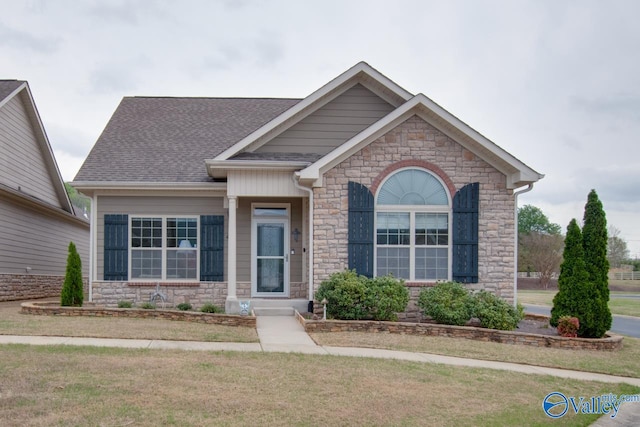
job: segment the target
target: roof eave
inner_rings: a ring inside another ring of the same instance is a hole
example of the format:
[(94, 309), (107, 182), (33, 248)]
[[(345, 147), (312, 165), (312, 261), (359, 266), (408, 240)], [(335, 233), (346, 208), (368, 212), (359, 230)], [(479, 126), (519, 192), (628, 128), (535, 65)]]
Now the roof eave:
[(259, 169), (266, 170), (297, 171), (307, 167), (311, 164), (310, 162), (298, 161), (284, 161), (262, 160), (226, 160), (206, 159), (205, 162), (209, 176), (216, 178), (226, 178), (228, 170), (252, 170)]
[(537, 172), (476, 131), (431, 100), (423, 94), (418, 94), (410, 100), (356, 135), (346, 142), (299, 173), (299, 182), (322, 187), (322, 176), (325, 172), (356, 152), (369, 143), (381, 136), (413, 115), (417, 115), (497, 169), (507, 177), (507, 188), (512, 189), (536, 182), (545, 176)]

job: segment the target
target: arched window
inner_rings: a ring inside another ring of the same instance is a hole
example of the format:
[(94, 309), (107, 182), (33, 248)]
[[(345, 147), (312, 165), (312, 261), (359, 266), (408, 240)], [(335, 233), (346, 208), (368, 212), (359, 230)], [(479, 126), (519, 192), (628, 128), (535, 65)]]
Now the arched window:
[(450, 225), (451, 209), (450, 195), (439, 178), (423, 169), (412, 168), (400, 170), (388, 177), (379, 188), (376, 199), (376, 245), (375, 268), (376, 276), (391, 274), (396, 277), (412, 281), (425, 281), (446, 280), (450, 279)]

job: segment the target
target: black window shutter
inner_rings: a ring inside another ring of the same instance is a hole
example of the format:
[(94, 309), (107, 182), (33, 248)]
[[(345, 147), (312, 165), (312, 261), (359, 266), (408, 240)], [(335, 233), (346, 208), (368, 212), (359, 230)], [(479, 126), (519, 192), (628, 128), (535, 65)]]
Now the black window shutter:
[(465, 283), (478, 283), (478, 227), (479, 205), (479, 183), (470, 183), (460, 189), (455, 195), (453, 201), (453, 228), (452, 277), (454, 281)]
[(374, 197), (366, 186), (355, 182), (349, 181), (348, 186), (348, 198), (349, 202), (348, 213), (348, 265), (349, 269), (354, 269), (357, 273), (370, 278), (373, 277), (374, 245)]
[(213, 281), (220, 282), (224, 280), (224, 216), (220, 215), (206, 215), (200, 217), (201, 234), (200, 245), (200, 281)]
[(124, 214), (106, 214), (104, 217), (104, 280), (109, 281), (113, 281), (128, 280), (128, 215)]

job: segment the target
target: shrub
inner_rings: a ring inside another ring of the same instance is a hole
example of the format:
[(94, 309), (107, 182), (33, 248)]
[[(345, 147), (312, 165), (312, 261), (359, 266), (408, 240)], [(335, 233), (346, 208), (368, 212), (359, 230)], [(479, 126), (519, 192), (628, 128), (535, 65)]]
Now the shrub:
[(130, 301), (119, 301), (118, 304), (118, 308), (131, 308), (133, 307), (133, 303)]
[(192, 309), (192, 305), (189, 303), (185, 303), (187, 302), (183, 303), (177, 304), (176, 308), (179, 310), (183, 311), (187, 311)]
[(68, 253), (65, 277), (61, 293), (61, 306), (82, 306), (83, 302), (83, 285), (81, 260), (74, 243), (70, 241), (68, 248)]
[(577, 337), (577, 333), (580, 326), (579, 318), (568, 316), (563, 316), (559, 318), (558, 323), (557, 330), (559, 335), (563, 337)]
[(327, 315), (333, 318), (349, 320), (371, 319), (385, 321), (397, 321), (397, 313), (405, 310), (409, 300), (409, 294), (402, 280), (395, 279), (391, 276), (385, 276), (369, 279), (351, 270), (344, 271), (332, 274), (329, 279), (322, 282), (315, 296), (316, 301), (327, 300)]
[(366, 285), (366, 291), (365, 304), (368, 313), (374, 320), (389, 321), (397, 321), (397, 313), (405, 310), (409, 300), (409, 293), (402, 280), (396, 279), (390, 275), (367, 280)]
[(515, 308), (499, 297), (489, 292), (482, 290), (474, 295), (473, 310), (472, 316), (478, 318), (482, 327), (493, 329), (506, 330), (512, 330), (516, 328), (519, 321), (523, 318), (521, 310)]
[(206, 303), (201, 307), (200, 311), (204, 313), (218, 313), (222, 312), (222, 310), (211, 303)]
[(156, 305), (150, 302), (145, 302), (140, 305), (140, 308), (144, 309), (153, 310), (151, 309), (156, 309)]
[(322, 282), (316, 292), (315, 297), (317, 301), (327, 300), (327, 316), (334, 318), (348, 320), (359, 320), (365, 318), (368, 310), (366, 308), (366, 286), (367, 278), (358, 274), (353, 270), (347, 270), (332, 274), (329, 279)]
[(473, 298), (468, 291), (462, 284), (455, 282), (442, 282), (431, 288), (423, 289), (420, 293), (418, 301), (418, 306), (423, 310), (424, 314), (432, 318), (438, 323), (461, 326), (467, 323), (471, 319), (473, 312)]

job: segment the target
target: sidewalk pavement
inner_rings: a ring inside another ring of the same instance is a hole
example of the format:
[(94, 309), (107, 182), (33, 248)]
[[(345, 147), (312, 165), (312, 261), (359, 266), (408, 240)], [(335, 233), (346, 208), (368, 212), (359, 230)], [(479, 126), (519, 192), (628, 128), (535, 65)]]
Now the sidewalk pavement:
[[(158, 349), (171, 349), (215, 351), (280, 352), (340, 356), (392, 359), (501, 370), (539, 375), (549, 375), (563, 378), (610, 383), (626, 383), (640, 387), (640, 378), (634, 378), (512, 363), (481, 360), (432, 354), (379, 349), (323, 346), (317, 345), (293, 316), (258, 316), (257, 321), (257, 332), (261, 343), (235, 343), (126, 339), (70, 337), (0, 335), (0, 344), (61, 345)], [(616, 418), (602, 417), (593, 425), (601, 427), (618, 426), (640, 426), (640, 403), (628, 403), (622, 406)]]

